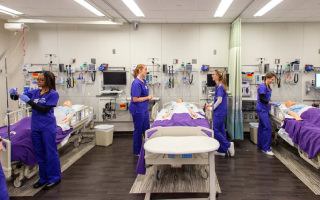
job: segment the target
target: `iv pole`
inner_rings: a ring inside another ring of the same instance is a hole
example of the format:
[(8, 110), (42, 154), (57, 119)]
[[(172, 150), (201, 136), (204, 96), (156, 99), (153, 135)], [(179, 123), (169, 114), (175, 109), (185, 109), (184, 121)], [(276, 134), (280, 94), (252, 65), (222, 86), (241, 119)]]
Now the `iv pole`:
[[(10, 125), (9, 110), (9, 106), (8, 87), (7, 72), (7, 60), (6, 55), (5, 57), (5, 71), (6, 87), (6, 95), (7, 111), (7, 119), (8, 135), (8, 139), (10, 142)], [(2, 58), (3, 58), (7, 51), (6, 49), (0, 56), (0, 62)]]

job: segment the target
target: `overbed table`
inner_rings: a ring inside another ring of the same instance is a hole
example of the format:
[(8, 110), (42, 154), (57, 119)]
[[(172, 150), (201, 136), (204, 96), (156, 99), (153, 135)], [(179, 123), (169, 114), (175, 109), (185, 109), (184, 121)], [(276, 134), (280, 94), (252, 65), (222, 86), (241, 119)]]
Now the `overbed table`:
[[(208, 137), (204, 136), (186, 136), (182, 137), (176, 136), (164, 136), (160, 137), (156, 137), (147, 141), (144, 145), (144, 149), (152, 153), (165, 154), (184, 154), (205, 153), (209, 153), (209, 195), (208, 200), (215, 200), (216, 198), (215, 171), (215, 157), (214, 152), (218, 149), (220, 145), (219, 145), (218, 141), (213, 138)], [(145, 199), (150, 199), (151, 193), (147, 193)]]

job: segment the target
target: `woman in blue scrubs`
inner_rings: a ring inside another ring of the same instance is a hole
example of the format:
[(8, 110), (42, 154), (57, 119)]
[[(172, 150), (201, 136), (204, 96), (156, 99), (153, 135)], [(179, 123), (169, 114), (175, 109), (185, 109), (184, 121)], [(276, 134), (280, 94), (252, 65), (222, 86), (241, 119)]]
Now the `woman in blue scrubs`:
[[(60, 183), (61, 177), (60, 161), (55, 140), (57, 131), (56, 119), (54, 115), (54, 108), (57, 104), (59, 99), (59, 95), (56, 91), (55, 80), (55, 75), (51, 72), (45, 72), (39, 75), (37, 82), (39, 89), (27, 92), (19, 95), (20, 99), (28, 104), (32, 107), (31, 127), (32, 135), (32, 140), (34, 148), (35, 153), (38, 161), (39, 167), (39, 172), (40, 178), (33, 186), (34, 188), (38, 188), (45, 185), (44, 189), (48, 190)], [(17, 95), (17, 93), (14, 89), (10, 89), (10, 95)]]
[[(9, 200), (8, 192), (6, 182), (6, 178), (3, 172), (2, 167), (0, 162), (0, 199), (3, 200)], [(4, 150), (3, 149), (1, 136), (0, 138), (0, 151)]]
[(278, 105), (278, 103), (273, 103), (269, 100), (271, 100), (271, 94), (272, 90), (270, 86), (271, 83), (275, 81), (276, 74), (269, 72), (265, 75), (265, 79), (264, 82), (259, 85), (257, 92), (257, 98), (256, 111), (259, 117), (259, 121), (257, 145), (262, 151), (268, 155), (274, 155), (270, 148), (271, 146), (271, 140), (272, 132), (271, 125), (269, 117), (269, 112), (271, 108), (271, 105)]
[(152, 100), (152, 96), (149, 93), (149, 89), (147, 83), (145, 79), (147, 72), (147, 68), (144, 64), (139, 64), (134, 71), (133, 75), (135, 79), (133, 80), (131, 88), (131, 102), (129, 108), (129, 110), (133, 118), (134, 127), (133, 138), (133, 153), (139, 156), (142, 143), (142, 138), (146, 130), (150, 128), (149, 119), (149, 114), (148, 110), (149, 100)]
[(228, 154), (226, 155), (233, 157), (235, 154), (234, 144), (233, 142), (229, 142), (226, 138), (225, 125), (225, 118), (227, 114), (227, 92), (228, 88), (227, 83), (226, 74), (224, 73), (220, 70), (214, 70), (212, 77), (216, 84), (215, 86), (215, 90), (214, 101), (212, 107), (208, 106), (207, 109), (212, 109), (213, 111), (213, 122), (214, 138), (218, 140), (220, 144), (220, 146), (216, 154), (219, 155), (225, 156), (226, 152)]

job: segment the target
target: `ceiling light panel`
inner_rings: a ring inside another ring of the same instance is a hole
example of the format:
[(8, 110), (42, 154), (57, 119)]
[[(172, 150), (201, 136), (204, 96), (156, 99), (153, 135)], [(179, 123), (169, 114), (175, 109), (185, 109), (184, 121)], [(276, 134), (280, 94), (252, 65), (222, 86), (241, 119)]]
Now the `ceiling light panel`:
[(84, 7), (90, 11), (98, 16), (105, 16), (104, 14), (94, 7), (84, 0), (73, 0)]
[(273, 8), (283, 1), (284, 0), (271, 0), (270, 2), (263, 7), (256, 13), (254, 15), (255, 17), (259, 16), (263, 16), (265, 14)]
[[(0, 11), (5, 11), (5, 12), (1, 12), (6, 14), (9, 13), (17, 15), (21, 15), (24, 14), (20, 12), (7, 7), (0, 5)], [(6, 11), (8, 13), (5, 13)]]
[(232, 4), (233, 0), (221, 0), (221, 1), (214, 15), (214, 17), (223, 17), (226, 11), (227, 11), (231, 4)]
[(138, 17), (144, 17), (144, 14), (134, 0), (122, 0), (123, 3)]

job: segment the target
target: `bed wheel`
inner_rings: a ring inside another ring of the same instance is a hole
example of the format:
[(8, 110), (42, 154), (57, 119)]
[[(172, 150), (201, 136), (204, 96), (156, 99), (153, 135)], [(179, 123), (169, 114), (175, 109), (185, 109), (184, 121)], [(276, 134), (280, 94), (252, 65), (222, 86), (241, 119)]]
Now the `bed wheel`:
[(207, 169), (203, 169), (205, 170), (201, 170), (201, 174), (202, 178), (207, 179), (209, 176), (209, 171), (208, 173)]
[(156, 175), (156, 180), (158, 180), (159, 182), (160, 178), (160, 170), (157, 170)]
[(15, 188), (20, 188), (22, 185), (22, 180), (19, 180), (19, 177), (18, 177), (14, 179), (13, 184)]

